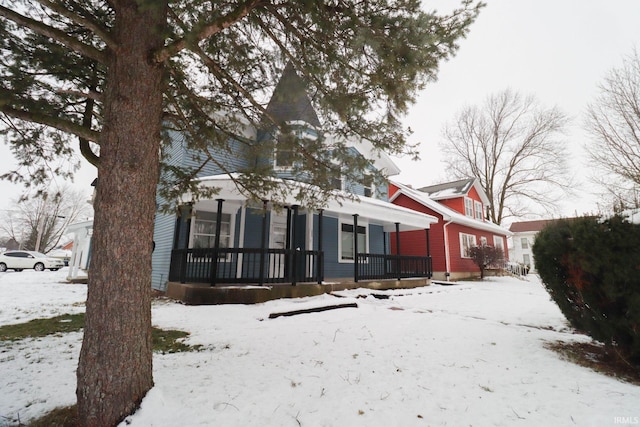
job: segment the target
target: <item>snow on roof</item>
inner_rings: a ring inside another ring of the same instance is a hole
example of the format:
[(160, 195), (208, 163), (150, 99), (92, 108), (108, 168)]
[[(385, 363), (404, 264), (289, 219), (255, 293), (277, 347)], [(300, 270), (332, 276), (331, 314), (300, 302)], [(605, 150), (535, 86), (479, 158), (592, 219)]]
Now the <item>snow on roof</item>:
[[(354, 200), (348, 198), (343, 200), (329, 200), (323, 208), (325, 213), (332, 213), (342, 218), (352, 217), (355, 213), (368, 220), (370, 224), (377, 224), (383, 226), (385, 231), (395, 231), (395, 222), (399, 223), (400, 231), (419, 229), (428, 229), (430, 224), (437, 223), (437, 218), (427, 214), (392, 204), (388, 202), (372, 198), (355, 195)], [(237, 188), (233, 178), (239, 174), (223, 174), (198, 178), (202, 185), (215, 187), (221, 189), (216, 197), (229, 201), (239, 201), (243, 202), (247, 199)], [(286, 202), (294, 205), (300, 203), (290, 193)], [(312, 190), (312, 186), (300, 182), (288, 181), (288, 185), (308, 186)], [(182, 197), (185, 201), (190, 199), (191, 195), (187, 193)], [(262, 197), (266, 200), (272, 199), (268, 193)], [(272, 178), (277, 181), (285, 181), (277, 178)]]
[(467, 178), (459, 180), (423, 187), (417, 190), (425, 193), (433, 200), (441, 200), (467, 196), (472, 187), (475, 187), (478, 194), (483, 204), (487, 206), (491, 204), (491, 202), (479, 182), (476, 178)]
[(508, 236), (513, 235), (510, 231), (496, 224), (485, 221), (480, 221), (462, 214), (430, 198), (428, 194), (420, 190), (416, 190), (405, 185), (392, 181), (392, 184), (398, 187), (398, 191), (389, 200), (394, 201), (401, 193), (439, 214), (443, 216), (443, 220), (448, 221), (467, 226)]

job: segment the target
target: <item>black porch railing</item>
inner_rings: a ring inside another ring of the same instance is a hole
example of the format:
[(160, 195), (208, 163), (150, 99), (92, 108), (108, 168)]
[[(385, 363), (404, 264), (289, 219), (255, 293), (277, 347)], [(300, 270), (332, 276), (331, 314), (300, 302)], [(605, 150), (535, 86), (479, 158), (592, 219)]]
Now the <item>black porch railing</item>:
[(427, 278), (432, 278), (432, 258), (420, 256), (390, 255), (359, 253), (356, 258), (355, 275), (355, 282), (362, 280), (397, 279), (414, 277)]
[(184, 283), (208, 283), (213, 286), (220, 283), (232, 284), (237, 283), (255, 283), (259, 284), (274, 283), (321, 282), (323, 278), (323, 253), (319, 251), (250, 248), (204, 248), (192, 249), (177, 249), (172, 251), (169, 280)]
[[(324, 278), (324, 253), (320, 251), (273, 249), (245, 248), (204, 248), (200, 249), (177, 249), (172, 251), (169, 280), (184, 283), (207, 283), (213, 286), (217, 284), (249, 284), (314, 282), (321, 283)], [(373, 254), (361, 254), (356, 257), (354, 281), (365, 280), (397, 279), (417, 277), (432, 278), (432, 257)]]

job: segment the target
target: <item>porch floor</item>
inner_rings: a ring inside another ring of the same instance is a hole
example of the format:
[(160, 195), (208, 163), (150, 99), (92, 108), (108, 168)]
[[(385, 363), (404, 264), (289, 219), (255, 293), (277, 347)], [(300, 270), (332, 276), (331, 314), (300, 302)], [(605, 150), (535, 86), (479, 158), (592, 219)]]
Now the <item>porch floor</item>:
[(339, 279), (327, 279), (322, 284), (312, 283), (299, 283), (294, 286), (290, 284), (272, 284), (260, 286), (256, 285), (227, 285), (221, 284), (212, 287), (206, 284), (196, 284), (173, 282), (167, 282), (166, 297), (181, 301), (189, 305), (243, 304), (254, 304), (282, 298), (294, 298), (319, 295), (349, 289), (365, 288), (380, 290), (415, 288), (430, 285), (432, 280), (425, 278), (407, 278), (400, 280), (380, 280), (355, 282), (351, 280)]

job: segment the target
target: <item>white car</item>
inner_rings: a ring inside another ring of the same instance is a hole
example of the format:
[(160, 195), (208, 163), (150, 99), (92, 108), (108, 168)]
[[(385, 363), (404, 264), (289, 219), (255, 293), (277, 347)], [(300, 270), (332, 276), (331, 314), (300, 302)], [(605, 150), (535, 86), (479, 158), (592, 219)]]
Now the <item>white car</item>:
[(43, 271), (48, 268), (52, 271), (56, 271), (64, 266), (63, 260), (48, 257), (42, 253), (34, 251), (24, 251), (16, 250), (14, 251), (7, 251), (1, 254), (0, 255), (0, 273), (10, 269), (17, 271), (21, 271), (24, 269), (33, 269), (37, 271)]

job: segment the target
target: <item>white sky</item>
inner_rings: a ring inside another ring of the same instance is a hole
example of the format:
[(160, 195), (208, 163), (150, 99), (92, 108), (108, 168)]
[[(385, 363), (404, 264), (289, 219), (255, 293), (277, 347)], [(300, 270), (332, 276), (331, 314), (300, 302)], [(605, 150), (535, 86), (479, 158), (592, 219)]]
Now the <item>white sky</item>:
[[(516, 91), (537, 96), (541, 104), (549, 107), (556, 105), (575, 120), (566, 139), (571, 148), (572, 156), (571, 169), (579, 177), (584, 176), (587, 168), (581, 145), (587, 136), (581, 129), (582, 117), (587, 104), (595, 97), (597, 85), (611, 68), (619, 66), (624, 55), (630, 54), (634, 46), (640, 47), (640, 0), (484, 0), (487, 4), (474, 24), (467, 39), (460, 41), (460, 49), (456, 57), (441, 66), (438, 81), (429, 85), (419, 97), (418, 101), (405, 121), (414, 131), (411, 142), (420, 142), (421, 160), (415, 163), (407, 159), (395, 159), (403, 172), (395, 178), (404, 183), (419, 186), (446, 181), (446, 175), (438, 150), (442, 127), (464, 106), (482, 103), (486, 96), (509, 87)], [(558, 209), (564, 216), (597, 211), (597, 199), (588, 193), (589, 184), (584, 181), (579, 189), (581, 195), (575, 200), (569, 200)], [(21, 187), (5, 182), (0, 182), (0, 210), (10, 209), (10, 200), (20, 195)], [(74, 186), (90, 191), (89, 183), (96, 177), (95, 169), (86, 162), (75, 178)], [(422, 0), (425, 9), (448, 12), (460, 2), (456, 0)], [(7, 146), (0, 143), (0, 173), (13, 168), (15, 163)]]
[[(438, 150), (444, 124), (453, 120), (457, 112), (465, 106), (481, 104), (489, 94), (509, 88), (521, 93), (535, 95), (543, 106), (550, 107), (556, 105), (574, 120), (565, 138), (572, 154), (571, 171), (581, 183), (576, 198), (567, 201), (558, 208), (560, 214), (570, 216), (597, 211), (598, 199), (588, 192), (593, 188), (584, 178), (588, 171), (582, 146), (587, 137), (582, 128), (583, 115), (587, 105), (597, 95), (597, 86), (610, 69), (621, 65), (623, 56), (630, 54), (636, 45), (640, 50), (640, 0), (484, 0), (487, 4), (474, 24), (467, 38), (461, 41), (458, 55), (441, 67), (438, 81), (425, 89), (406, 121), (413, 130), (412, 142), (421, 142), (421, 160), (416, 163), (404, 158), (395, 160), (402, 172), (397, 178), (400, 182), (420, 186), (445, 182), (447, 177)], [(422, 0), (426, 8), (447, 12), (459, 2), (452, 0)]]

